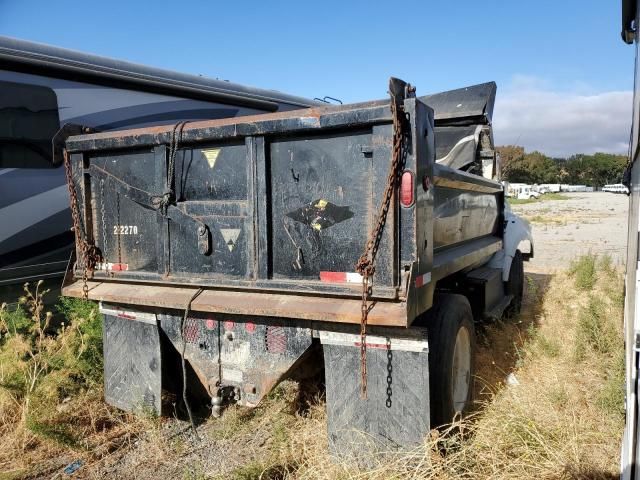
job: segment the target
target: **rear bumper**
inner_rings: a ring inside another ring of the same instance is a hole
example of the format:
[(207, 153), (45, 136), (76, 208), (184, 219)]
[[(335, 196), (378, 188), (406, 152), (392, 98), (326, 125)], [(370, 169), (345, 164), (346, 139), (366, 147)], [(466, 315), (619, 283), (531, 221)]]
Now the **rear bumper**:
[[(198, 312), (233, 314), (238, 315), (276, 317), (304, 320), (359, 324), (361, 320), (361, 299), (334, 298), (295, 294), (281, 294), (205, 289), (191, 303), (190, 310)], [(88, 299), (120, 304), (156, 307), (170, 309), (184, 310), (190, 300), (199, 289), (194, 287), (180, 287), (156, 286), (89, 281), (87, 285), (89, 289)], [(406, 302), (394, 301), (375, 301), (368, 315), (368, 325), (405, 327), (409, 326)], [(62, 295), (83, 298), (82, 281), (78, 280), (62, 288)]]

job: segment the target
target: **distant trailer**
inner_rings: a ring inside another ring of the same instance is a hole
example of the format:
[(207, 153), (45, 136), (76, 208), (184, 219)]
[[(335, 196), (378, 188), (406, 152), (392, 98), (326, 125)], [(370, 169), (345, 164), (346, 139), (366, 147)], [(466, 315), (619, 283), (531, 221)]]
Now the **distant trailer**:
[(541, 188), (546, 188), (549, 193), (559, 193), (561, 190), (561, 185), (559, 184), (542, 184), (538, 186)]
[(584, 185), (561, 185), (561, 191), (566, 192), (571, 192), (575, 193), (580, 192), (593, 192), (595, 188)]
[(67, 124), (67, 132), (80, 133), (79, 127), (69, 129), (69, 125), (81, 125), (95, 131), (104, 131), (151, 126), (187, 120), (207, 120), (297, 109), (318, 104), (314, 101), (273, 91), (253, 88), (193, 75), (188, 75), (0, 36), (0, 226), (0, 285), (20, 283), (43, 278), (62, 277), (73, 246), (67, 187), (61, 161), (52, 154), (52, 138)]

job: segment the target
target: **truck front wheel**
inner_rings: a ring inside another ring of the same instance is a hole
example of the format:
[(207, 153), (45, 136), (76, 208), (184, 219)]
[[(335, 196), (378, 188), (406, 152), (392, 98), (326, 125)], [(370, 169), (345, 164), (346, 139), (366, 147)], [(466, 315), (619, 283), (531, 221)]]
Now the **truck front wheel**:
[(450, 423), (457, 415), (464, 414), (471, 407), (473, 396), (475, 334), (472, 311), (466, 296), (454, 294), (446, 294), (438, 296), (426, 322), (429, 344), (430, 386), (431, 420), (433, 427)]

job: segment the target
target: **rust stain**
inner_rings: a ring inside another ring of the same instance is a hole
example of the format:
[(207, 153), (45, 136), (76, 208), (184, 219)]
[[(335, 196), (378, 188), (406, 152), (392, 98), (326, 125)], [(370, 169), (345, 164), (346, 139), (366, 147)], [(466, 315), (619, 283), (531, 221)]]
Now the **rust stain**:
[[(251, 123), (300, 118), (300, 119), (311, 118), (317, 121), (324, 115), (329, 113), (369, 107), (378, 107), (388, 103), (385, 101), (372, 101), (348, 105), (348, 109), (341, 106), (331, 105), (324, 107), (312, 107), (307, 109), (293, 110), (282, 112), (254, 114), (246, 116), (209, 120), (190, 121), (184, 127), (183, 134), (193, 130), (229, 126), (233, 126), (237, 129), (238, 125)], [(102, 132), (82, 135), (83, 140), (112, 139), (121, 140), (126, 137), (139, 138), (145, 135), (171, 135), (174, 124), (167, 124), (158, 126), (137, 128), (112, 132)]]
[[(214, 289), (206, 289), (192, 302), (191, 311), (288, 318), (304, 320), (359, 324), (361, 315), (361, 300), (301, 295), (291, 295), (257, 292), (245, 292)], [(124, 304), (151, 306), (182, 310), (197, 288), (142, 285), (89, 281), (89, 299)], [(408, 327), (406, 302), (390, 301), (376, 301), (368, 317), (369, 325)], [(62, 289), (63, 296), (82, 297), (82, 281), (77, 281)]]

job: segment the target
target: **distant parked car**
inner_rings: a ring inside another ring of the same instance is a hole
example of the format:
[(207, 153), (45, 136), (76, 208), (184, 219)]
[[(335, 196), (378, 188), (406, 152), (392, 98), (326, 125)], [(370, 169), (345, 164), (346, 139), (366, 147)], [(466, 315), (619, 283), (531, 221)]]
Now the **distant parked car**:
[(625, 185), (621, 184), (608, 184), (603, 187), (602, 190), (604, 192), (618, 193), (629, 194), (629, 190), (628, 189)]

